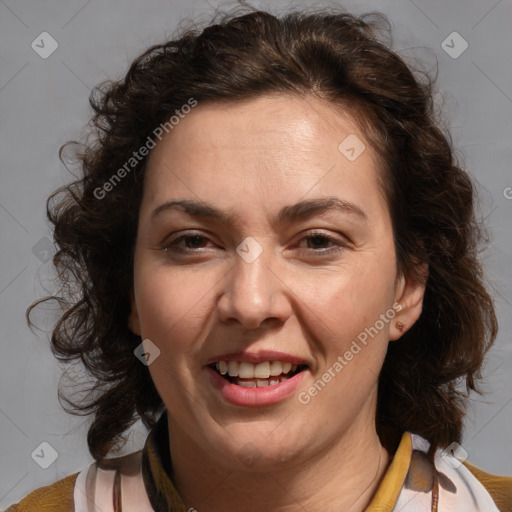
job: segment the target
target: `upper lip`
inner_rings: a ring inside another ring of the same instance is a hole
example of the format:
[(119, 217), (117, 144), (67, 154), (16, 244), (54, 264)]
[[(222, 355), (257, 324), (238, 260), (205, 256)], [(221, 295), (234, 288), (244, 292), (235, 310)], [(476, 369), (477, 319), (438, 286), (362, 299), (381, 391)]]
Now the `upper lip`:
[(289, 362), (293, 364), (300, 365), (308, 364), (307, 361), (300, 357), (281, 352), (269, 350), (261, 350), (257, 351), (243, 351), (218, 355), (210, 358), (206, 362), (206, 366), (221, 361), (230, 361), (247, 362), (255, 364), (268, 361), (278, 361)]

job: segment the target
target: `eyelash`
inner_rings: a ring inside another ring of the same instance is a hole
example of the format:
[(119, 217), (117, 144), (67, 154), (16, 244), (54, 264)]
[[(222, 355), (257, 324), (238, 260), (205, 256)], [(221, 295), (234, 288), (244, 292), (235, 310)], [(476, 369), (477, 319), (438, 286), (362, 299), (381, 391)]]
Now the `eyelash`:
[[(337, 253), (343, 250), (347, 246), (343, 242), (335, 238), (329, 236), (321, 232), (312, 231), (305, 236), (300, 240), (310, 240), (314, 238), (321, 238), (325, 240), (325, 243), (332, 243), (336, 245), (329, 248), (324, 248), (319, 250), (311, 249), (315, 253), (319, 255), (332, 255), (333, 253)], [(193, 249), (188, 249), (180, 248), (177, 244), (184, 240), (190, 239), (198, 237), (204, 240), (208, 240), (208, 238), (201, 234), (187, 234), (179, 237), (171, 242), (166, 244), (160, 248), (166, 252), (171, 251), (176, 253), (189, 254), (197, 252)], [(204, 248), (196, 248), (200, 250)]]

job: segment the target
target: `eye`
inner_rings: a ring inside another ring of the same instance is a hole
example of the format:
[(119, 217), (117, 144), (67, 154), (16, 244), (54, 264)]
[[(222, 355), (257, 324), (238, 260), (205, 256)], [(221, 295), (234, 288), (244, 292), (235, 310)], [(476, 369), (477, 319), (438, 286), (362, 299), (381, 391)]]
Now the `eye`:
[[(170, 242), (165, 244), (162, 249), (167, 252), (171, 251), (177, 253), (185, 253), (196, 252), (197, 249), (203, 249), (204, 244), (210, 239), (200, 234), (187, 234), (181, 236)], [(184, 248), (182, 242), (184, 242), (185, 247)]]
[[(342, 251), (346, 244), (342, 241), (338, 239), (327, 235), (321, 232), (311, 232), (302, 238), (302, 241), (306, 241), (310, 243), (307, 244), (314, 246), (306, 248), (312, 251), (318, 253), (323, 254)], [(326, 244), (334, 244), (329, 247), (325, 247)]]
[[(301, 239), (301, 243), (305, 241), (307, 246), (306, 248), (299, 248), (299, 250), (304, 250), (310, 253), (312, 252), (318, 255), (324, 255), (342, 251), (346, 245), (343, 241), (328, 235), (322, 232), (311, 232)], [(182, 235), (164, 245), (160, 248), (166, 252), (186, 254), (201, 253), (207, 249), (206, 244), (211, 240), (202, 234), (194, 233)]]

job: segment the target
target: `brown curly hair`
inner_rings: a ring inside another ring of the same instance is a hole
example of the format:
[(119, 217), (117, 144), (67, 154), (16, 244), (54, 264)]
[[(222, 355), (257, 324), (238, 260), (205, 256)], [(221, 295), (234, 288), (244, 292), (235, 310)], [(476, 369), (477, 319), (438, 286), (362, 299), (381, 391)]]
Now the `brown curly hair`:
[(471, 389), (476, 390), (483, 358), (496, 336), (497, 323), (492, 300), (487, 292), (478, 255), (483, 232), (474, 210), (475, 192), (468, 174), (457, 165), (449, 137), (440, 130), (433, 103), (433, 80), (424, 80), (381, 40), (382, 28), (389, 29), (386, 17), (375, 13), (358, 17), (340, 11), (290, 12), (278, 17), (266, 12), (252, 10), (216, 19), (202, 31), (196, 27), (183, 30), (177, 38), (149, 48), (133, 62), (123, 80), (101, 84), (92, 91), (89, 102), (94, 110), (88, 142), (76, 154), (82, 170), (80, 178), (54, 192), (48, 199), (47, 213), (58, 249), (53, 259), (62, 287), (59, 294), (36, 301), (26, 312), (30, 324), (30, 311), (42, 302), (56, 298), (64, 309), (51, 335), (52, 352), (60, 361), (81, 361), (94, 380), (91, 399), (73, 401), (59, 390), (59, 396), (72, 406), (71, 413), (95, 415), (86, 438), (91, 455), (99, 461), (124, 439), (126, 431), (140, 417), (146, 427), (154, 426), (163, 404), (146, 367), (133, 354), (142, 339), (129, 331), (130, 293), (133, 283), (133, 253), (147, 157), (142, 160), (106, 193), (97, 193), (162, 124), (193, 97), (198, 103), (243, 101), (268, 93), (314, 95), (334, 105), (356, 108), (368, 140), (383, 162), (382, 183), (391, 213), (399, 272), (406, 274), (416, 271), (423, 262), (429, 267), (422, 313), (415, 325), (399, 340), (390, 344), (379, 380), (377, 427), (381, 437), (387, 428), (416, 432), (432, 442), (432, 450), (460, 440), (465, 398)]

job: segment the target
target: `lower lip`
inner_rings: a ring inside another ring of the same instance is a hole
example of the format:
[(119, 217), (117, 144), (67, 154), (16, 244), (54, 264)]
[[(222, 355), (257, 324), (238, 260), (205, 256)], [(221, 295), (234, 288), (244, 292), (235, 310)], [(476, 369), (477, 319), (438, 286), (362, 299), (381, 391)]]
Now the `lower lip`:
[(278, 384), (265, 387), (257, 387), (249, 388), (234, 384), (225, 379), (210, 367), (205, 367), (215, 388), (219, 390), (224, 399), (233, 404), (243, 406), (262, 406), (274, 404), (283, 400), (295, 391), (304, 376), (305, 372), (304, 370), (294, 376)]

